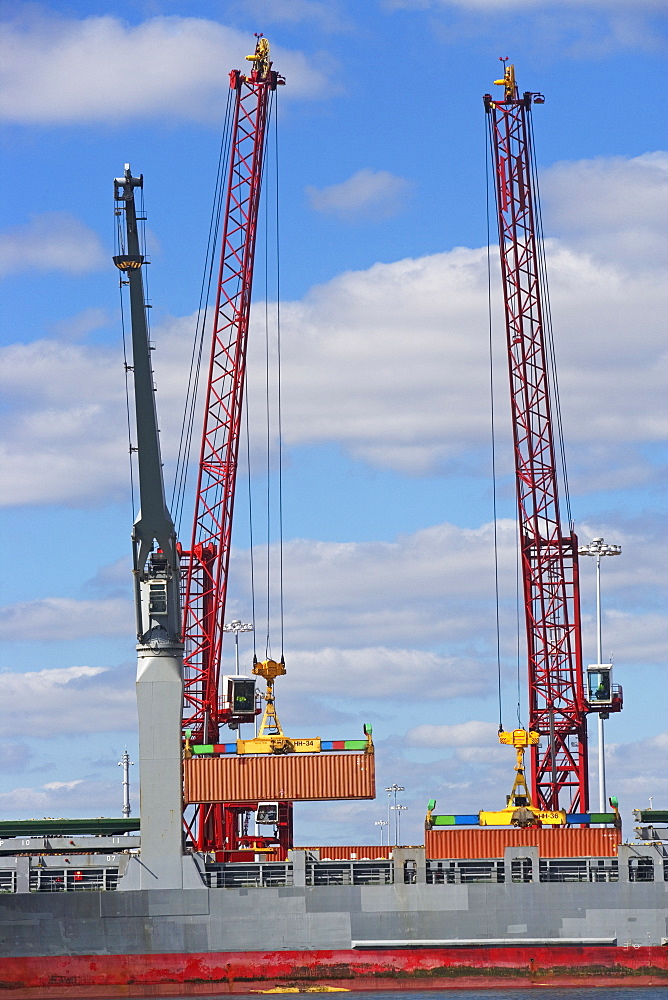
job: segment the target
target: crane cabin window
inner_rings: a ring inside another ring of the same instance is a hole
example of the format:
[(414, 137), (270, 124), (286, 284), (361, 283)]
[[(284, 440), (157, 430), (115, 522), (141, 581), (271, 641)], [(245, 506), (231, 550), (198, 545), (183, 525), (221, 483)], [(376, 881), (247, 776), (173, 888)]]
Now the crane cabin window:
[(167, 583), (162, 581), (158, 582), (151, 582), (149, 585), (149, 615), (167, 615)]

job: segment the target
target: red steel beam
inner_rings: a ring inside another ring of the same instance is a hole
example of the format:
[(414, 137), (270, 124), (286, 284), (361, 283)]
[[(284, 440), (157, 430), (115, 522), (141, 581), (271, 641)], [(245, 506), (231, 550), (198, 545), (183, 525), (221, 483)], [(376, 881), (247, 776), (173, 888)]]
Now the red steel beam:
[(531, 747), (531, 792), (539, 809), (588, 810), (588, 767), (586, 709), (582, 670), (577, 542), (574, 532), (564, 533), (561, 526), (545, 338), (543, 296), (535, 217), (537, 203), (531, 171), (529, 119), (533, 93), (521, 95), (514, 86), (502, 101), (485, 94), (494, 166), (502, 279), (504, 296), (523, 582), (528, 658), (529, 726), (543, 737), (539, 746)]
[[(271, 68), (266, 40), (259, 38), (251, 71), (247, 76), (236, 70), (230, 73), (230, 85), (235, 92), (220, 259), (208, 373), (193, 526), (190, 550), (184, 553), (184, 634), (185, 638), (183, 730), (190, 730), (194, 741), (216, 742), (221, 722), (219, 683), (241, 421), (246, 365), (247, 342), (258, 218), (270, 96), (282, 79)], [(196, 844), (202, 850), (222, 838), (223, 820), (214, 806), (188, 825), (191, 833), (197, 828)]]

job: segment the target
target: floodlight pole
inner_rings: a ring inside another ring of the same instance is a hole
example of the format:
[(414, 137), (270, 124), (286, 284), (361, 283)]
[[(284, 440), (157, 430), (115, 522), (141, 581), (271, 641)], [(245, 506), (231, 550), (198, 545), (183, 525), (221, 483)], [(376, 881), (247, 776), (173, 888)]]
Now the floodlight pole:
[(406, 810), (408, 807), (401, 804), (397, 804), (392, 807), (395, 812), (395, 834), (396, 846), (401, 846), (400, 827), (400, 820), (401, 812)]
[[(396, 809), (397, 803), (397, 793), (405, 791), (404, 787), (394, 783), (392, 785), (385, 788), (388, 794), (388, 817), (387, 821), (388, 829), (388, 845), (389, 847), (390, 823), (390, 813), (392, 808)], [(396, 813), (395, 814), (395, 846), (397, 846), (398, 841), (398, 837)], [(394, 807), (391, 806), (391, 797), (393, 793), (394, 799)]]
[(127, 748), (125, 748), (121, 760), (117, 764), (123, 768), (122, 776), (123, 796), (123, 804), (122, 815), (127, 818), (131, 816), (130, 795), (129, 767), (135, 763), (130, 760), (130, 757)]
[(388, 847), (389, 845), (389, 825), (387, 820), (381, 820), (375, 821), (375, 825), (380, 827), (380, 846), (383, 847), (383, 828), (388, 826)]
[(236, 675), (239, 675), (239, 633), (253, 631), (255, 627), (250, 623), (243, 623), (239, 620), (235, 620), (230, 623), (223, 625), (223, 632), (233, 632), (235, 636), (235, 671)]
[[(620, 545), (605, 543), (603, 538), (595, 538), (589, 544), (578, 547), (578, 555), (596, 556), (596, 605), (597, 627), (597, 664), (602, 665), (602, 624), (601, 601), (601, 556), (609, 556), (620, 555), (622, 550)], [(607, 799), (606, 792), (605, 760), (604, 723), (603, 713), (598, 712), (598, 777), (599, 799), (599, 812), (605, 812)]]

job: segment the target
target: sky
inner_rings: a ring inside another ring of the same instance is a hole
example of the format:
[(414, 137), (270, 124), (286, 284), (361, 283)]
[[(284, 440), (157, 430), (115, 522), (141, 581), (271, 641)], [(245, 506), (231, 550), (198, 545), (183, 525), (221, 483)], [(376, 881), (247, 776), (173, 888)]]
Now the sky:
[[(121, 318), (114, 254), (113, 184), (126, 162), (144, 176), (152, 334), (165, 477), (171, 490), (231, 68), (242, 68), (258, 31), (269, 37), (275, 69), (285, 76), (271, 130), (249, 346), (249, 405), (252, 517), (248, 509), (248, 471), (240, 472), (227, 620), (251, 621), (249, 538), (253, 524), (257, 651), (281, 652), (276, 414), (265, 459), (265, 336), (275, 337), (280, 302), (282, 410), (283, 647), (288, 673), (277, 681), (277, 710), (288, 735), (352, 740), (373, 723), (378, 789), (377, 801), (301, 805), (295, 810), (297, 844), (378, 844), (388, 815), (386, 786), (401, 785), (401, 840), (421, 844), (427, 800), (436, 797), (439, 812), (501, 808), (513, 782), (513, 749), (497, 746), (497, 728), (527, 724), (526, 667), (518, 634), (516, 532), (503, 322), (494, 233), (487, 225), (486, 144), (482, 98), (501, 74), (500, 56), (514, 61), (520, 88), (544, 93), (534, 124), (572, 515), (582, 544), (597, 536), (622, 546), (622, 556), (603, 560), (603, 650), (624, 690), (624, 711), (606, 723), (608, 793), (620, 798), (627, 836), (633, 838), (631, 809), (668, 804), (664, 486), (666, 422), (665, 283), (668, 162), (662, 94), (667, 17), (661, 0), (320, 0), (140, 1), (122, 12), (98, 1), (1, 4), (2, 217), (0, 223), (3, 535), (0, 818), (120, 815), (122, 800), (120, 757), (126, 746), (137, 761), (130, 539), (132, 520)], [(581, 564), (584, 659), (596, 662), (594, 559)], [(490, 378), (494, 388), (500, 655), (497, 659)], [(596, 720), (589, 721), (593, 805), (597, 804)], [(240, 637), (241, 670), (251, 666), (252, 636)], [(137, 765), (131, 775), (133, 813), (138, 813)], [(489, 344), (488, 257), (491, 261), (491, 369)], [(180, 529), (190, 534), (191, 494)]]

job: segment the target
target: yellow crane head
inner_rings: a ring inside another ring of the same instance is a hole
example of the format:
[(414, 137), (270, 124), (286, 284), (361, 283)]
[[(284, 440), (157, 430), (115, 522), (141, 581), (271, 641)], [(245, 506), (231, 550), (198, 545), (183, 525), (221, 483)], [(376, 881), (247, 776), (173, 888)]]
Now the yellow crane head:
[(517, 95), (517, 89), (515, 75), (514, 64), (509, 64), (505, 66), (504, 75), (502, 79), (493, 81), (495, 85), (504, 86), (505, 90), (504, 97), (506, 101), (515, 99)]
[(259, 35), (254, 54), (246, 56), (246, 60), (253, 62), (253, 69), (258, 75), (260, 79), (264, 79), (268, 74), (271, 64), (269, 57), (270, 49), (268, 39)]

